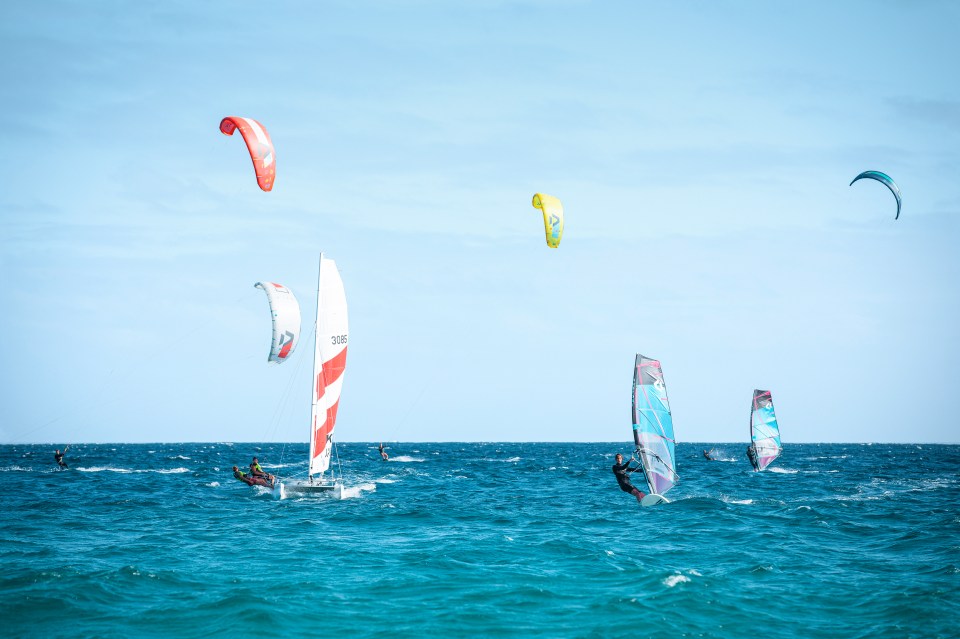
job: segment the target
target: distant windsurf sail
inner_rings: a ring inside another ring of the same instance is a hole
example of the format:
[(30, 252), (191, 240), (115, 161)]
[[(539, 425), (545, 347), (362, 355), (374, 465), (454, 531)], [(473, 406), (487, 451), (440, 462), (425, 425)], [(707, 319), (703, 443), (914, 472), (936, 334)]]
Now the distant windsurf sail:
[(676, 466), (674, 428), (660, 362), (637, 353), (635, 363), (633, 393), (633, 431), (636, 448), (636, 454), (642, 464), (649, 489), (651, 493), (662, 495), (669, 491), (679, 480), (675, 470)]
[(770, 390), (754, 390), (751, 414), (751, 437), (753, 446), (756, 453), (756, 469), (761, 472), (781, 455), (782, 451), (780, 434)]

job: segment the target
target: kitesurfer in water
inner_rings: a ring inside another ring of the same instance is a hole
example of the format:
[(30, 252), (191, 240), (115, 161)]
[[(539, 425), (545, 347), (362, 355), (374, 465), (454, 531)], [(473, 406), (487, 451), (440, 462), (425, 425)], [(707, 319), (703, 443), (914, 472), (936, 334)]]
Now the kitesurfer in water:
[(263, 471), (258, 462), (258, 458), (254, 456), (250, 465), (250, 475), (255, 478), (261, 478), (271, 483), (272, 484), (274, 480), (274, 476)]
[(62, 469), (68, 469), (67, 464), (62, 460), (65, 454), (69, 447), (68, 445), (62, 453), (59, 449), (56, 450), (54, 456), (59, 468)]
[(639, 503), (645, 495), (642, 491), (633, 486), (627, 473), (641, 471), (643, 467), (630, 468), (630, 463), (632, 459), (624, 463), (622, 454), (617, 453), (615, 458), (617, 462), (611, 467), (621, 490), (634, 495)]
[(382, 441), (379, 446), (379, 452), (383, 461), (388, 461), (389, 458), (387, 452), (386, 454)]
[(712, 460), (714, 459), (711, 455), (712, 449), (710, 451), (704, 450), (703, 449), (703, 454), (704, 458), (708, 460)]
[(758, 468), (758, 464), (756, 451), (755, 446), (751, 443), (746, 450), (747, 456), (751, 464), (755, 470)]

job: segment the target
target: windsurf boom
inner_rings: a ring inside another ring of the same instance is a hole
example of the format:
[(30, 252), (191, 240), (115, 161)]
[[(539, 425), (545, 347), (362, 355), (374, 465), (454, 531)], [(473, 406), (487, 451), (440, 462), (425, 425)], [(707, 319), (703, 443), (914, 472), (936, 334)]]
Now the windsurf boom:
[(755, 389), (753, 395), (751, 414), (751, 438), (756, 460), (755, 467), (756, 471), (762, 471), (778, 458), (782, 452), (780, 433), (770, 391)]
[(650, 494), (663, 496), (680, 480), (675, 470), (676, 464), (674, 430), (662, 369), (659, 361), (637, 354), (635, 362), (632, 405), (633, 431), (637, 457), (643, 467)]

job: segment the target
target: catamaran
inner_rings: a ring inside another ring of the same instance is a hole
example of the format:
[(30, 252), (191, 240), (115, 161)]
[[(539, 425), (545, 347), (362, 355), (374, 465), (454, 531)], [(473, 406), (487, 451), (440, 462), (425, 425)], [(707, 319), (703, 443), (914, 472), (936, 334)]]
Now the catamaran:
[(280, 481), (275, 489), (281, 498), (288, 494), (307, 494), (330, 491), (342, 492), (342, 476), (326, 475), (330, 467), (334, 433), (346, 361), (348, 337), (348, 320), (346, 299), (343, 284), (335, 262), (321, 254), (319, 267), (317, 297), (317, 317), (315, 328), (314, 362), (311, 394), (312, 402), (307, 479)]
[(664, 495), (680, 480), (675, 470), (676, 464), (674, 430), (662, 369), (659, 361), (637, 354), (635, 362), (632, 406), (633, 434), (636, 447), (635, 456), (642, 466), (649, 491), (641, 503), (644, 507), (670, 502)]
[(770, 391), (755, 389), (753, 395), (750, 429), (752, 442), (748, 450), (748, 456), (755, 470), (759, 472), (765, 469), (781, 455), (782, 451), (780, 434)]

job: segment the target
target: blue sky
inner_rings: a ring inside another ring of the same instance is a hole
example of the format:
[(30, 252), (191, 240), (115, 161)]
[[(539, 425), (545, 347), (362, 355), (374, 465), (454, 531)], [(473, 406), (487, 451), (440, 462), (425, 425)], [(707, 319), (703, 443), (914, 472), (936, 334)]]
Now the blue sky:
[[(3, 333), (0, 442), (306, 441), (309, 415), (309, 341), (284, 366), (268, 366), (269, 314), (257, 280), (282, 281), (300, 297), (305, 329), (312, 325), (317, 256), (321, 250), (338, 261), (350, 304), (351, 341), (337, 435), (347, 441), (630, 441), (630, 387), (635, 352), (661, 359), (680, 441), (745, 441), (753, 388), (772, 389), (785, 441), (959, 441), (960, 271), (960, 87), (955, 83), (960, 6), (949, 2), (814, 2), (787, 6), (762, 2), (395, 2), (19, 3), (6, 8), (0, 31), (3, 112), (0, 262), (8, 279), (0, 325)], [(256, 118), (268, 128), (278, 153), (274, 191), (260, 192), (241, 141), (219, 134), (218, 122), (229, 114)], [(530, 196), (538, 190), (562, 198), (568, 220), (560, 249), (548, 249)], [(883, 170), (898, 180), (905, 202), (898, 222), (892, 195), (876, 182), (847, 183), (865, 169)]]

